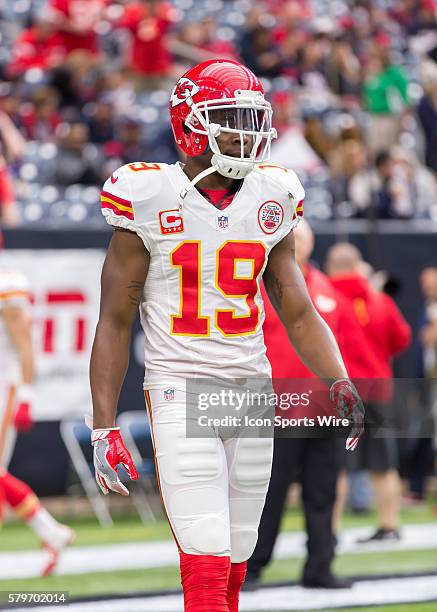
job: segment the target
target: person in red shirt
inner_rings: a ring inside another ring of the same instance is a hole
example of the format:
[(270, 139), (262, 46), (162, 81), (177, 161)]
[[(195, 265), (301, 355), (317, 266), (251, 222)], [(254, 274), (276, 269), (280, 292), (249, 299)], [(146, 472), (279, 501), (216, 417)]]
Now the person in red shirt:
[[(369, 282), (362, 274), (363, 262), (360, 252), (355, 246), (347, 243), (337, 243), (327, 253), (326, 270), (335, 289), (343, 295), (348, 301), (350, 309), (363, 331), (367, 340), (366, 351), (370, 349), (373, 363), (365, 377), (370, 380), (374, 379), (368, 398), (371, 402), (367, 410), (370, 423), (373, 419), (376, 426), (390, 417), (392, 395), (392, 358), (406, 349), (411, 341), (411, 329), (394, 302), (389, 296), (372, 288)], [(398, 540), (400, 536), (399, 529), (400, 519), (401, 485), (397, 468), (398, 464), (396, 442), (395, 438), (383, 437), (372, 437), (372, 428), (366, 427), (366, 433), (357, 453), (350, 460), (350, 467), (369, 471), (374, 489), (376, 507), (378, 514), (379, 526), (375, 533), (360, 542), (379, 540)]]
[(150, 84), (154, 83), (158, 79), (168, 75), (171, 64), (171, 57), (166, 42), (165, 35), (174, 19), (174, 9), (169, 3), (158, 0), (142, 0), (127, 4), (122, 18), (118, 26), (127, 29), (133, 34), (130, 63), (131, 70), (139, 76), (148, 77)]
[[(302, 431), (295, 431), (296, 437), (279, 437), (283, 430), (276, 432), (271, 480), (259, 529), (259, 538), (254, 552), (248, 563), (246, 587), (249, 591), (256, 588), (261, 572), (270, 561), (285, 506), (289, 485), (295, 481), (301, 481), (307, 536), (307, 558), (303, 573), (302, 582), (304, 586), (316, 588), (349, 588), (353, 582), (334, 575), (330, 569), (334, 557), (335, 541), (332, 526), (339, 464), (338, 441), (334, 435), (317, 436), (315, 431), (304, 427)], [(313, 391), (311, 405), (294, 405), (280, 416), (288, 418), (316, 418), (328, 412), (329, 400), (324, 382), (318, 380), (297, 355), (279, 318), (262, 287), (265, 312), (265, 319), (263, 327), (267, 356), (272, 367), (274, 390), (280, 398), (286, 393)], [(362, 376), (362, 360), (357, 358), (355, 345), (365, 342), (361, 330), (349, 313), (344, 300), (335, 290), (326, 276), (309, 262), (314, 245), (314, 237), (310, 227), (305, 221), (301, 221), (294, 232), (297, 262), (304, 275), (310, 296), (317, 310), (336, 336), (350, 376)]]
[(65, 57), (65, 51), (61, 35), (54, 30), (54, 26), (45, 20), (37, 20), (33, 26), (22, 31), (15, 41), (12, 48), (11, 59), (7, 69), (7, 73), (10, 78), (21, 76), (26, 71), (33, 68), (39, 68), (45, 70), (60, 64)]
[(76, 50), (84, 50), (94, 55), (99, 54), (99, 45), (97, 27), (103, 15), (108, 0), (49, 0), (49, 2), (46, 13), (47, 18), (53, 25), (60, 36), (67, 55)]

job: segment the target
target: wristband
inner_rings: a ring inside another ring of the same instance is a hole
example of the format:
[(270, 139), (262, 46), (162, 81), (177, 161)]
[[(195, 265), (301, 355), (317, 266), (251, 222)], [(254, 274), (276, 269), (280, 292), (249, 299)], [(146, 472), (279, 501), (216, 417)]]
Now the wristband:
[(17, 389), (17, 403), (29, 404), (32, 405), (34, 401), (34, 387), (30, 384), (20, 384)]
[(92, 432), (91, 437), (91, 441), (92, 445), (95, 442), (106, 438), (108, 433), (112, 431), (120, 431), (120, 427), (113, 427), (111, 428), (105, 428), (93, 429)]

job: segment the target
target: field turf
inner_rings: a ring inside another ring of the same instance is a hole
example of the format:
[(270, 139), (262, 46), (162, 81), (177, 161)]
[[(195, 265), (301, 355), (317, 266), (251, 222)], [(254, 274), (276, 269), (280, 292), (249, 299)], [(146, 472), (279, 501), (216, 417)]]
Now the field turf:
[[(82, 575), (68, 575), (18, 580), (0, 580), (0, 591), (43, 590), (59, 590), (68, 591), (71, 597), (84, 597), (96, 595), (121, 595), (125, 593), (167, 590), (180, 588), (179, 573), (177, 567), (163, 567), (153, 569), (90, 573)], [(341, 555), (336, 559), (335, 570), (342, 575), (357, 575), (364, 576), (431, 571), (437, 571), (437, 550), (409, 550), (396, 552), (385, 552)], [(77, 536), (75, 546), (103, 545), (116, 543), (172, 539), (170, 531), (164, 520), (144, 526), (134, 517), (118, 517), (113, 528), (103, 529), (93, 520), (72, 520), (67, 522), (76, 530)], [(37, 541), (28, 529), (18, 522), (10, 522), (5, 524), (0, 534), (0, 551), (31, 549), (37, 547)], [(274, 561), (267, 569), (263, 577), (263, 583), (295, 581), (300, 577), (302, 559), (290, 558)], [(437, 602), (430, 604), (393, 605), (382, 607), (347, 609), (351, 611), (367, 609), (372, 612), (437, 612)], [(430, 504), (429, 505), (403, 511), (403, 524), (431, 522), (437, 520)], [(373, 515), (359, 517), (347, 515), (343, 527), (366, 526), (371, 530), (376, 523)], [(302, 517), (299, 511), (289, 511), (284, 519), (283, 529), (289, 531), (302, 529)]]

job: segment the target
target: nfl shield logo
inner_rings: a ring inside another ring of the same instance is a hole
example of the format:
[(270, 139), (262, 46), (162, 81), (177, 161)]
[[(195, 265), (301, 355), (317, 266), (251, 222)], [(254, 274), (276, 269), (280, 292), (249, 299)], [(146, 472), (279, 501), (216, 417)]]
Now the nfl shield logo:
[(219, 229), (224, 229), (228, 228), (229, 224), (229, 221), (228, 216), (223, 216), (225, 215), (221, 216), (220, 216), (217, 218), (218, 226)]
[(165, 401), (169, 401), (174, 400), (175, 394), (175, 389), (173, 388), (169, 388), (164, 390), (164, 399)]

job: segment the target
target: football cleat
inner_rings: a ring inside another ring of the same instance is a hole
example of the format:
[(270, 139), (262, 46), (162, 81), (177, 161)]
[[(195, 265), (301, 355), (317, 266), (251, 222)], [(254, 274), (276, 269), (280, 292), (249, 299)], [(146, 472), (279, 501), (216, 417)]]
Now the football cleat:
[(50, 542), (43, 542), (43, 548), (47, 551), (49, 558), (42, 571), (42, 577), (47, 577), (53, 573), (57, 566), (61, 555), (65, 548), (73, 543), (75, 538), (75, 532), (69, 527), (64, 525), (60, 525), (59, 532), (56, 539)]

